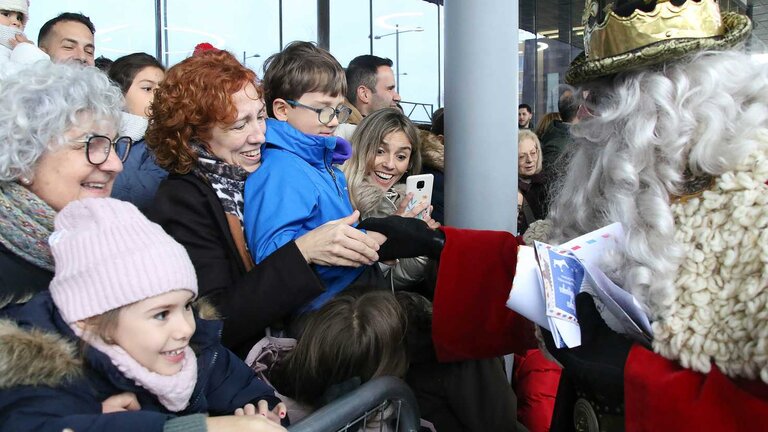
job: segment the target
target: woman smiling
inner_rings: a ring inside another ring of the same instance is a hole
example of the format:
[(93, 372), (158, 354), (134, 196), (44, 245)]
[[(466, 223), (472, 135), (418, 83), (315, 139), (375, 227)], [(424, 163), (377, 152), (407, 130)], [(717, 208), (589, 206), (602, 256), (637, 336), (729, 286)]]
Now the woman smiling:
[(53, 229), (53, 220), (57, 212), (72, 201), (90, 197), (109, 197), (116, 175), (123, 170), (122, 162), (127, 156), (131, 146), (130, 138), (117, 136), (123, 99), (118, 89), (97, 69), (39, 62), (7, 77), (0, 88), (0, 163), (0, 306), (26, 300), (33, 294), (46, 289), (53, 275), (53, 261), (47, 240)]
[[(421, 146), (417, 128), (400, 110), (388, 108), (377, 111), (366, 117), (357, 128), (352, 138), (353, 156), (344, 166), (344, 172), (348, 179), (348, 187), (353, 207), (360, 211), (363, 218), (388, 216), (393, 214), (412, 218), (426, 208), (426, 203), (418, 205), (410, 211), (406, 211), (406, 207), (411, 197), (406, 195), (404, 186), (398, 183), (406, 173), (419, 174), (421, 167)], [(386, 264), (382, 265), (384, 273), (391, 277), (393, 287), (403, 288), (422, 281), (427, 260), (423, 257), (400, 259), (392, 271)], [(430, 218), (425, 221), (432, 228), (437, 228), (440, 224)]]
[(146, 138), (160, 165), (171, 173), (160, 186), (148, 214), (188, 250), (197, 273), (201, 296), (209, 298), (225, 318), (223, 344), (242, 356), (263, 336), (265, 328), (291, 316), (295, 310), (324, 291), (324, 287), (310, 267), (311, 263), (335, 264), (343, 258), (366, 264), (377, 259), (378, 242), (348, 225), (356, 221), (356, 215), (326, 224), (287, 244), (258, 265), (254, 264), (245, 242), (242, 223), (244, 181), (261, 165), (261, 148), (265, 141), (266, 115), (261, 89), (253, 72), (243, 66), (228, 51), (210, 50), (194, 55), (171, 68), (156, 93), (151, 109), (150, 123)]

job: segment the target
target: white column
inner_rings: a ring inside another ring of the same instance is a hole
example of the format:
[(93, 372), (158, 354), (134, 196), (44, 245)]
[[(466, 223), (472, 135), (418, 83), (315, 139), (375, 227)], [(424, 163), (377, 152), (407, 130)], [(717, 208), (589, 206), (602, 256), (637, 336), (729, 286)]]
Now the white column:
[(445, 77), (446, 197), (446, 225), (466, 228), (500, 230), (515, 232), (517, 208), (517, 136), (518, 74), (518, 0), (445, 0)]

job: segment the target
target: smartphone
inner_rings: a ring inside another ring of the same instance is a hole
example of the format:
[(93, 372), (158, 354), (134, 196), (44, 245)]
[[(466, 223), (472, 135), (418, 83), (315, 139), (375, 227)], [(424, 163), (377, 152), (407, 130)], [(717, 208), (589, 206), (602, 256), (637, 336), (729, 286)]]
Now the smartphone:
[(406, 182), (406, 194), (410, 193), (414, 194), (405, 211), (410, 211), (420, 203), (423, 202), (427, 202), (427, 208), (418, 214), (416, 217), (423, 220), (429, 216), (429, 205), (431, 205), (434, 178), (433, 174), (421, 174), (407, 177)]

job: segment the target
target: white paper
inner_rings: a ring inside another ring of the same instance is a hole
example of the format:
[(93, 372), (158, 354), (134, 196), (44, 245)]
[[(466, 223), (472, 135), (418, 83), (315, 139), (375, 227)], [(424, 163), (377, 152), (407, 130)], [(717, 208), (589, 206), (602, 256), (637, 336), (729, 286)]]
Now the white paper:
[(593, 266), (597, 266), (601, 257), (609, 250), (621, 246), (618, 241), (624, 237), (623, 229), (620, 223), (614, 223), (607, 226), (573, 239), (566, 243), (559, 246), (559, 248), (568, 250), (574, 254), (580, 260)]
[(517, 260), (516, 271), (511, 291), (508, 300), (506, 304), (508, 308), (517, 312), (538, 325), (550, 331), (550, 328), (545, 311), (546, 309), (540, 286), (541, 286), (540, 275), (533, 247), (527, 246), (521, 246), (518, 252)]
[(560, 246), (554, 246), (536, 242), (534, 247), (522, 246), (519, 251), (515, 277), (506, 306), (551, 332), (556, 346), (572, 348), (581, 345), (581, 334), (575, 314), (575, 295), (581, 292), (589, 292), (595, 299), (596, 307), (610, 328), (648, 346), (652, 339), (651, 325), (638, 301), (630, 294), (612, 282), (598, 267), (601, 257), (612, 249), (622, 247), (623, 229), (619, 223), (615, 223), (574, 239)]

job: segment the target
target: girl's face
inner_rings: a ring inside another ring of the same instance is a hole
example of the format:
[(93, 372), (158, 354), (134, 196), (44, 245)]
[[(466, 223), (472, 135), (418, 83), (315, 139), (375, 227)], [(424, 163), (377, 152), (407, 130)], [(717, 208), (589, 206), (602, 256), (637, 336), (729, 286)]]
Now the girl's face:
[(214, 126), (211, 130), (211, 137), (207, 142), (212, 153), (228, 164), (240, 166), (249, 172), (254, 172), (261, 164), (261, 146), (265, 142), (266, 122), (266, 112), (263, 100), (258, 97), (258, 93), (254, 85), (249, 84), (241, 90), (233, 95), (232, 99), (237, 111), (237, 118), (232, 124)]
[(196, 325), (191, 307), (194, 294), (187, 290), (176, 290), (140, 301), (120, 309), (117, 326), (112, 336), (114, 343), (121, 347), (135, 360), (150, 371), (163, 375), (173, 375), (181, 371), (185, 357), (185, 349), (196, 329)]
[(0, 9), (0, 25), (15, 27), (23, 31), (25, 27), (23, 20), (24, 20), (24, 14), (19, 12)]
[(385, 190), (390, 189), (404, 174), (408, 170), (412, 149), (412, 145), (403, 131), (393, 131), (386, 135), (377, 149), (374, 160), (369, 166), (367, 175), (371, 183), (377, 185)]
[(126, 107), (127, 111), (132, 114), (148, 118), (150, 105), (154, 98), (155, 91), (166, 75), (161, 69), (152, 66), (148, 66), (139, 71), (134, 78), (132, 83), (125, 95)]
[(529, 138), (520, 141), (518, 145), (519, 151), (518, 169), (521, 176), (530, 176), (536, 174), (536, 170), (538, 165), (539, 154), (535, 142)]
[(77, 115), (78, 123), (64, 134), (66, 142), (54, 150), (45, 152), (36, 163), (31, 184), (26, 187), (48, 204), (52, 209), (59, 211), (71, 201), (92, 197), (110, 197), (113, 183), (118, 173), (122, 172), (123, 166), (114, 148), (110, 148), (109, 154), (105, 162), (99, 165), (92, 165), (87, 159), (84, 141), (94, 135), (102, 135), (113, 139), (117, 138), (117, 125), (112, 121), (95, 119), (88, 112)]

